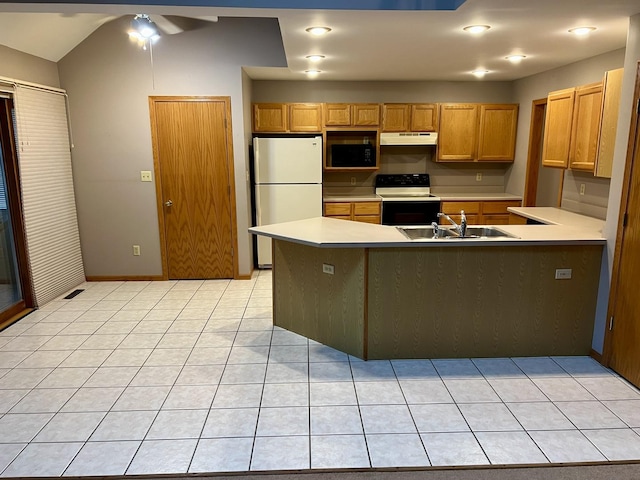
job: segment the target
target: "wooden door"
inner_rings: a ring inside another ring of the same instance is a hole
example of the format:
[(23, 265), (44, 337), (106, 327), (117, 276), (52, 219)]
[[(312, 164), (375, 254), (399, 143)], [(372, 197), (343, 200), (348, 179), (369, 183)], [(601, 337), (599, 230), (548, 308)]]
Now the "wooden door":
[(594, 172), (598, 146), (602, 106), (602, 82), (592, 85), (577, 87), (575, 95), (569, 158), (569, 165), (571, 169)]
[(478, 128), (478, 105), (474, 104), (442, 104), (440, 107), (440, 122), (438, 144), (438, 161), (474, 161), (476, 155)]
[(326, 126), (351, 126), (351, 105), (342, 103), (338, 104), (328, 103), (324, 103), (324, 120)]
[(618, 116), (624, 68), (620, 68), (606, 72), (603, 82), (603, 103), (597, 159), (596, 158), (595, 176), (607, 178), (611, 178)]
[[(640, 387), (640, 316), (640, 295), (638, 295), (638, 285), (640, 281), (640, 127), (638, 110), (634, 109), (629, 141), (627, 160), (624, 177), (628, 182), (623, 189), (614, 263), (613, 276), (609, 306), (610, 321), (606, 332), (604, 358), (610, 367), (635, 385)], [(638, 67), (634, 105), (640, 103), (640, 69)]]
[(235, 212), (231, 140), (230, 123), (230, 102), (228, 97), (150, 97), (150, 104), (157, 186), (161, 235), (164, 245), (163, 274), (170, 279), (194, 279), (233, 278), (238, 266), (234, 256), (235, 244)]
[(516, 133), (518, 113), (518, 105), (504, 104), (484, 104), (480, 106), (480, 125), (479, 129), (478, 150), (478, 161), (514, 161)]
[(567, 168), (568, 164), (575, 92), (575, 88), (553, 92), (548, 95), (547, 102), (543, 143), (542, 162), (543, 166)]
[(376, 126), (380, 124), (380, 108), (379, 104), (352, 104), (352, 126)]

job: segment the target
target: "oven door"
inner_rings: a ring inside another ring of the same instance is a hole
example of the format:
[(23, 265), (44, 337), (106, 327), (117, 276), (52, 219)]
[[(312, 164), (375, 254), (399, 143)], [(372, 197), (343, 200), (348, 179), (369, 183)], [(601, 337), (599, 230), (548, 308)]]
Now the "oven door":
[(440, 201), (426, 201), (417, 200), (387, 201), (383, 200), (382, 205), (382, 224), (387, 225), (429, 225), (433, 222), (438, 222), (437, 214), (440, 210)]

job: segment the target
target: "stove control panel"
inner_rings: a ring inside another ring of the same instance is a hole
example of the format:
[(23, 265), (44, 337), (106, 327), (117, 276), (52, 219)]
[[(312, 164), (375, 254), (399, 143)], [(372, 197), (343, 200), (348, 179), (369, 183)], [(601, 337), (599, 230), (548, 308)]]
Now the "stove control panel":
[(375, 185), (377, 187), (429, 187), (430, 183), (429, 174), (379, 174), (376, 176)]

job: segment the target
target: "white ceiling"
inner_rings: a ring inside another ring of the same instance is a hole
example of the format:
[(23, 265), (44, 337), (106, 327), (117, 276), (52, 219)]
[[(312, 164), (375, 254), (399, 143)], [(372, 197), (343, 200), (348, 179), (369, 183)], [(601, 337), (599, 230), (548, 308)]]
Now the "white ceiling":
[[(316, 67), (324, 71), (315, 78), (326, 80), (388, 80), (411, 81), (434, 80), (466, 81), (475, 78), (470, 73), (475, 67), (490, 70), (484, 81), (517, 79), (617, 49), (625, 47), (629, 17), (640, 12), (640, 0), (467, 0), (457, 11), (386, 11), (259, 9), (202, 7), (185, 7), (0, 3), (0, 44), (53, 61), (58, 61), (103, 23), (123, 14), (147, 13), (212, 18), (210, 16), (275, 17), (279, 19), (289, 68), (248, 68), (247, 72), (254, 79), (299, 80), (308, 78), (303, 71), (313, 66), (303, 57), (316, 52), (327, 57)], [(598, 28), (588, 38), (577, 38), (566, 32), (569, 28), (586, 25)], [(491, 25), (491, 30), (475, 37), (463, 31), (461, 27), (477, 23)], [(324, 24), (333, 30), (321, 39), (305, 33), (305, 27)], [(516, 66), (503, 58), (514, 53), (524, 54), (528, 57)]]

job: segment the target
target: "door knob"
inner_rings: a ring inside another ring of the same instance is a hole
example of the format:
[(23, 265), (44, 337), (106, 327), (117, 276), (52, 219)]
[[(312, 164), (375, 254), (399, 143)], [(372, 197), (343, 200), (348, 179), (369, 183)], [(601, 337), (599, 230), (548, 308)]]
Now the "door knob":
[(165, 202), (165, 206), (170, 207), (174, 204), (173, 203), (172, 200), (169, 200)]

